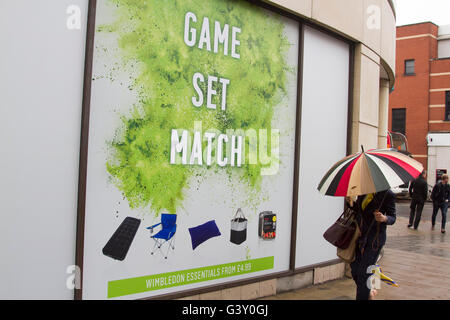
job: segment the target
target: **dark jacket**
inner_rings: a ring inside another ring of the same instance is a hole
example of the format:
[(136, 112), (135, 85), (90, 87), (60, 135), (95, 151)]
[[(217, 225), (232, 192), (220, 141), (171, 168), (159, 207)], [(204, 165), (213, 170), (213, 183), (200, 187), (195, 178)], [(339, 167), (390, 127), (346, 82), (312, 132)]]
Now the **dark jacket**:
[[(390, 190), (375, 193), (373, 200), (368, 204), (364, 210), (362, 210), (362, 203), (365, 197), (366, 196), (359, 196), (353, 208), (357, 211), (357, 221), (361, 228), (360, 246), (374, 245), (374, 249), (380, 249), (386, 243), (386, 226), (395, 224), (396, 217), (395, 194)], [(377, 210), (387, 216), (387, 222), (382, 223), (378, 223), (375, 219), (373, 212)]]
[(424, 178), (420, 175), (419, 177), (411, 182), (409, 189), (409, 193), (412, 199), (413, 199), (417, 201), (425, 202), (427, 198), (428, 192), (428, 185)]
[(446, 200), (450, 200), (450, 185), (448, 184), (444, 184), (440, 182), (434, 186), (432, 191), (431, 198), (433, 202), (439, 205), (442, 205), (445, 201)]

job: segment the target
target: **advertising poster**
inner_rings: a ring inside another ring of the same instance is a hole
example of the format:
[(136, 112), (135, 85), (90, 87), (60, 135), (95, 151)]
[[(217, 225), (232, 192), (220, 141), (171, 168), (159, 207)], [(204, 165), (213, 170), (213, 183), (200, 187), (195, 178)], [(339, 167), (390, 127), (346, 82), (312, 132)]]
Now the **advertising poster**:
[(135, 299), (157, 296), (276, 273), (289, 269), (293, 191), (299, 35), (299, 23), (243, 1), (213, 0), (204, 1), (186, 0), (97, 0), (91, 91), (84, 236), (82, 299)]

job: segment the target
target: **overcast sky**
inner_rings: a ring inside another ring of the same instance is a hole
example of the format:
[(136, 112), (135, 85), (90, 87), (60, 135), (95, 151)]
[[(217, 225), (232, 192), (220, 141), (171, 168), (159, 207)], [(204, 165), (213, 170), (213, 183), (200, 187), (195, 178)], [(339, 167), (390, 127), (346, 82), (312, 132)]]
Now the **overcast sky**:
[(438, 25), (450, 25), (450, 0), (396, 0), (397, 22), (398, 26), (407, 24), (411, 24), (421, 22), (430, 21)]

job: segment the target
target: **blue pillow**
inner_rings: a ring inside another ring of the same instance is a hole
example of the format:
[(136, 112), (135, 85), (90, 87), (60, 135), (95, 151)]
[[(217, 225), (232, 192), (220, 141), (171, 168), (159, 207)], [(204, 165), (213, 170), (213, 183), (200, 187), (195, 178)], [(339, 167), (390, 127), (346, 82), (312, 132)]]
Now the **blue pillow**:
[(221, 234), (215, 222), (215, 220), (211, 220), (201, 225), (195, 227), (189, 228), (189, 231), (191, 236), (192, 246), (193, 250), (195, 250), (197, 246), (208, 240), (213, 237), (220, 236)]

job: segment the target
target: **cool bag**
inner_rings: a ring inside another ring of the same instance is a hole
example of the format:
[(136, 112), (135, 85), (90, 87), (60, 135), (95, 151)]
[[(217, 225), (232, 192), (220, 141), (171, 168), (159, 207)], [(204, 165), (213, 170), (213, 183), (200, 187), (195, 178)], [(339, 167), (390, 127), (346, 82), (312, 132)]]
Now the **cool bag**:
[(241, 209), (242, 208), (239, 208), (236, 213), (234, 217), (231, 221), (231, 227), (230, 242), (231, 242), (238, 245), (242, 243), (246, 240), (247, 230), (247, 220), (244, 215)]

